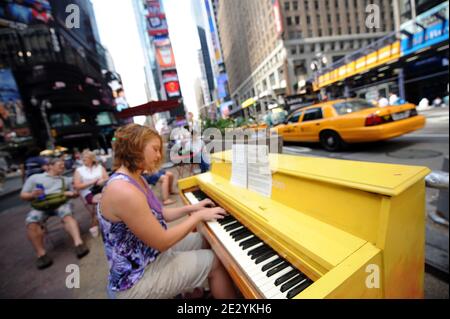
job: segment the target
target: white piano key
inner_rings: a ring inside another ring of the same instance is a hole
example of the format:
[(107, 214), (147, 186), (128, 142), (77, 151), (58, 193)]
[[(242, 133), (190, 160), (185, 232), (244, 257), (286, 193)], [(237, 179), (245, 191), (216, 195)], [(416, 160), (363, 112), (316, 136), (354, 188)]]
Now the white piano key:
[[(256, 248), (263, 246), (266, 243), (262, 242), (253, 245), (244, 250), (239, 244), (251, 238), (256, 237), (253, 233), (237, 241), (229, 235), (233, 232), (233, 231), (244, 228), (244, 225), (230, 231), (226, 231), (223, 227), (238, 222), (234, 220), (222, 225), (215, 221), (210, 221), (206, 223), (213, 233), (247, 276), (258, 289), (265, 298), (282, 299), (286, 299), (289, 291), (304, 282), (304, 280), (283, 293), (280, 291), (281, 285), (275, 287), (275, 281), (295, 268), (289, 266), (268, 278), (266, 273), (270, 270), (262, 271), (262, 267), (281, 257), (276, 254), (259, 264), (256, 264), (256, 259), (251, 260), (251, 256), (248, 256), (248, 252)], [(199, 202), (193, 193), (189, 192), (184, 194), (191, 204), (195, 204)], [(295, 276), (290, 279), (296, 278)]]
[[(289, 266), (275, 274), (270, 277), (268, 277), (268, 279), (264, 284), (260, 285), (260, 290), (265, 294), (266, 298), (270, 298), (267, 293), (275, 288), (280, 288), (275, 285), (275, 281), (280, 277), (286, 274), (292, 270), (295, 269), (290, 266)], [(258, 285), (259, 285), (259, 283), (255, 283)]]

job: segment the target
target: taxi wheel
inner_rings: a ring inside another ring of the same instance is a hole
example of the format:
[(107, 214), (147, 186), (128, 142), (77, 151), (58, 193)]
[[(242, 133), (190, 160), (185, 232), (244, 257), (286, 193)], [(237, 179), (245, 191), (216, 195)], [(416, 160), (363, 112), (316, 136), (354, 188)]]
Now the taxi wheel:
[(320, 133), (320, 142), (323, 147), (328, 151), (334, 152), (339, 151), (344, 147), (344, 143), (339, 134), (333, 131), (325, 131)]

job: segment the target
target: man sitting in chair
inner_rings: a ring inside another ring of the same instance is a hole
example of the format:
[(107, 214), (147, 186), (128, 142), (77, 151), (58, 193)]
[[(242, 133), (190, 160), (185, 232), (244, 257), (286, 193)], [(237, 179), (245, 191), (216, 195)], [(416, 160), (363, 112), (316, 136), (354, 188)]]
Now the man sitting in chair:
[[(26, 217), (27, 235), (33, 246), (37, 255), (36, 265), (38, 269), (43, 269), (52, 265), (52, 260), (47, 254), (44, 245), (44, 236), (43, 225), (50, 216), (57, 216), (62, 219), (65, 230), (69, 233), (73, 240), (75, 247), (75, 252), (78, 258), (82, 258), (90, 252), (81, 239), (78, 222), (72, 216), (72, 206), (70, 201), (65, 201), (58, 207), (51, 210), (40, 210), (33, 208)], [(54, 158), (49, 161), (48, 171), (44, 173), (30, 176), (26, 181), (23, 187), (20, 195), (21, 199), (35, 203), (40, 200), (45, 201), (46, 196), (54, 194), (64, 194), (67, 199), (74, 198), (78, 196), (76, 192), (67, 190), (71, 187), (71, 181), (69, 178), (62, 176), (65, 168), (63, 159), (58, 158)]]

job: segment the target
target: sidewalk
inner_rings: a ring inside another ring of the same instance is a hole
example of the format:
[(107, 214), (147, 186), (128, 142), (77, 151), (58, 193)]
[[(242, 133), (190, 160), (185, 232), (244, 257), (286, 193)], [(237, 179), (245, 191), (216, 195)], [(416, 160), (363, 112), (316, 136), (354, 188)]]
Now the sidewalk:
[(13, 193), (20, 191), (20, 190), (22, 186), (22, 177), (19, 175), (15, 174), (7, 177), (4, 184), (2, 188), (0, 188), (0, 199), (1, 201), (2, 197), (7, 196)]
[[(50, 218), (47, 224), (49, 233), (45, 242), (49, 255), (53, 258), (54, 264), (46, 269), (38, 271), (35, 267), (35, 256), (31, 245), (26, 237), (24, 220), (30, 208), (28, 203), (12, 208), (0, 211), (0, 267), (0, 298), (34, 298), (51, 299), (55, 298), (68, 299), (107, 299), (106, 289), (108, 272), (108, 266), (101, 237), (92, 238), (89, 233), (90, 214), (79, 199), (74, 199), (74, 217), (79, 221), (82, 238), (90, 249), (90, 253), (80, 260), (77, 259), (73, 250), (73, 244), (69, 236), (64, 230), (62, 225), (57, 218)], [(66, 267), (71, 264), (78, 265), (80, 270), (80, 289), (67, 289), (66, 284), (66, 278), (70, 274), (66, 272)], [(170, 207), (183, 206), (178, 195), (170, 197), (178, 202)], [(158, 186), (154, 190), (158, 197), (160, 193)], [(170, 169), (177, 177), (175, 168)]]

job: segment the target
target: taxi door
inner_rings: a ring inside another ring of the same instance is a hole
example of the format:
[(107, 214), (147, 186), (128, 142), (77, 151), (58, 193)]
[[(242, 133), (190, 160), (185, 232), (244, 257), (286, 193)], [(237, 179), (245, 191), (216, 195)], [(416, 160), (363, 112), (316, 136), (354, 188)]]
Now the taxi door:
[(303, 113), (303, 111), (297, 111), (290, 115), (287, 120), (287, 124), (283, 126), (279, 133), (282, 135), (284, 140), (289, 141), (294, 141), (298, 140), (299, 130), (300, 121), (302, 117)]
[(319, 132), (321, 131), (323, 123), (323, 111), (321, 107), (317, 107), (315, 108), (311, 108), (304, 111), (305, 113), (302, 120), (299, 125), (299, 130), (303, 141), (315, 142), (319, 140)]

